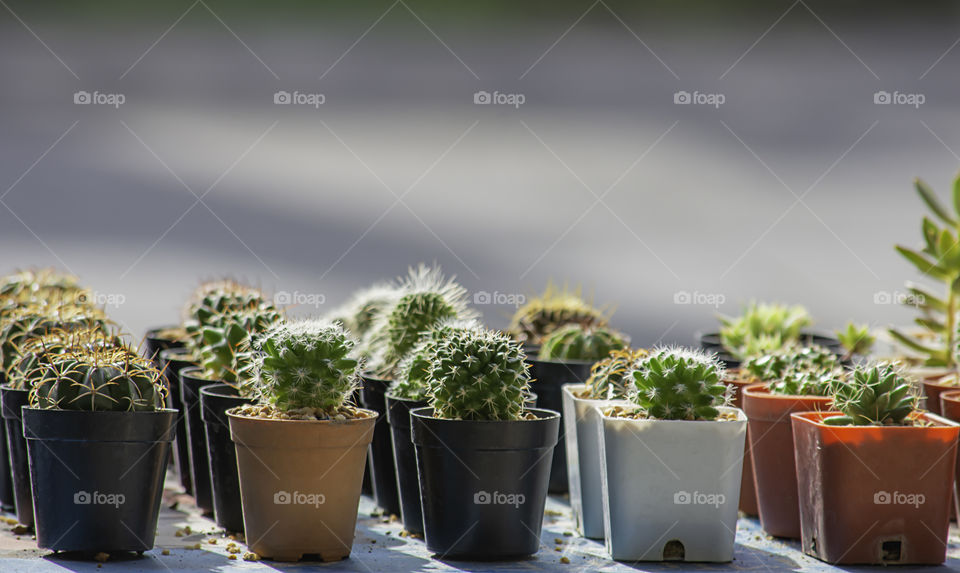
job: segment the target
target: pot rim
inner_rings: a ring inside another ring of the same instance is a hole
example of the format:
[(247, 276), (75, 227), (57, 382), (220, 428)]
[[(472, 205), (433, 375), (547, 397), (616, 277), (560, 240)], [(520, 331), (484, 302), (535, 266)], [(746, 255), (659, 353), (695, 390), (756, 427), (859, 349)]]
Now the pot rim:
[(344, 424), (358, 424), (367, 422), (369, 420), (375, 420), (379, 417), (378, 413), (372, 410), (361, 408), (355, 408), (358, 410), (372, 415), (361, 418), (350, 418), (342, 420), (295, 420), (271, 418), (266, 418), (242, 415), (232, 412), (236, 407), (227, 410), (226, 413), (229, 419), (248, 420), (265, 423), (297, 423), (306, 425), (325, 424), (323, 425)]
[(576, 401), (581, 401), (585, 402), (596, 403), (616, 401), (616, 399), (600, 398), (584, 398), (579, 396), (574, 393), (575, 390), (586, 388), (586, 383), (568, 383), (561, 386), (561, 391), (566, 394), (569, 394), (572, 399)]
[(236, 391), (235, 387), (227, 383), (223, 382), (224, 383), (217, 383), (205, 386), (200, 389), (200, 394), (202, 395), (206, 394), (218, 397), (241, 397), (239, 396), (226, 396), (219, 394), (213, 392), (221, 391), (225, 388), (230, 388)]
[(861, 425), (837, 426), (824, 424), (822, 420), (828, 416), (843, 415), (841, 411), (830, 411), (817, 412), (795, 412), (790, 414), (791, 419), (820, 428), (826, 428), (848, 433), (858, 433), (864, 431), (881, 431), (888, 432), (892, 431), (911, 432), (950, 429), (960, 427), (960, 423), (948, 419), (944, 417), (926, 411), (916, 410), (921, 412), (921, 418), (936, 424), (935, 426), (865, 426)]
[(195, 380), (208, 382), (212, 385), (216, 385), (227, 384), (221, 379), (209, 379), (197, 374), (198, 372), (202, 374), (203, 368), (198, 365), (186, 367), (180, 370), (179, 375), (182, 377), (187, 377)]
[[(722, 413), (732, 412), (737, 414), (737, 420), (666, 420), (653, 418), (641, 419), (626, 418), (609, 416), (601, 410), (599, 412), (602, 420), (620, 421), (625, 423), (662, 424), (688, 424), (686, 423), (709, 424), (746, 423), (748, 419), (746, 415), (742, 409), (729, 406), (718, 406), (717, 409)], [(626, 400), (607, 400), (603, 406), (610, 406), (627, 405), (636, 406), (633, 403)], [(602, 408), (598, 403), (597, 408)]]
[(578, 366), (585, 365), (592, 365), (600, 360), (543, 360), (528, 355), (527, 361), (547, 364), (566, 365), (574, 365)]
[(165, 330), (170, 330), (179, 328), (183, 325), (170, 323), (171, 324), (160, 325), (162, 326), (149, 327), (145, 332), (145, 338), (154, 338), (160, 340), (179, 340), (177, 339), (159, 338), (153, 335), (159, 332)]
[(181, 347), (173, 347), (162, 350), (159, 354), (160, 359), (169, 362), (171, 359), (183, 362), (194, 362), (194, 360), (189, 360), (186, 358), (195, 358), (190, 352), (189, 348), (185, 346)]
[(482, 424), (504, 424), (548, 422), (553, 419), (559, 419), (561, 416), (558, 412), (543, 408), (530, 408), (525, 410), (529, 412), (536, 412), (547, 413), (548, 415), (532, 420), (518, 419), (520, 420), (462, 420), (441, 418), (437, 418), (432, 415), (426, 415), (427, 410), (432, 413), (433, 409), (429, 406), (410, 410), (411, 416), (440, 423), (459, 423)]
[(795, 395), (781, 394), (775, 394), (769, 391), (768, 382), (758, 382), (743, 387), (743, 391), (744, 395), (749, 395), (755, 398), (785, 400), (809, 399), (811, 400), (829, 402), (833, 400), (830, 396), (807, 395), (799, 394)]
[(139, 415), (153, 415), (165, 413), (178, 413), (179, 410), (171, 408), (159, 408), (154, 410), (136, 411), (126, 410), (122, 411), (110, 410), (72, 410), (53, 408), (39, 408), (27, 405), (22, 407), (22, 411), (29, 411), (59, 413), (69, 413), (73, 414), (78, 413), (102, 415), (136, 414)]
[(960, 403), (960, 387), (953, 388), (955, 389), (942, 392), (940, 395), (940, 399), (945, 401), (956, 402)]
[(948, 374), (938, 375), (934, 377), (924, 377), (919, 381), (925, 386), (933, 386), (935, 387), (953, 390), (960, 390), (960, 382), (957, 384), (941, 384), (940, 380), (954, 374), (952, 373), (946, 373)]

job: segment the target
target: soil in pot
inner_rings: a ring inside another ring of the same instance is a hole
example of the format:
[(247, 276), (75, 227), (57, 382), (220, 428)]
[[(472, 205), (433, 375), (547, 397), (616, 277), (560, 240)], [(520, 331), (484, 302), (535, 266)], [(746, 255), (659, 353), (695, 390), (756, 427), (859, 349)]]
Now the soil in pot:
[(4, 385), (0, 389), (0, 407), (6, 432), (16, 513), (19, 523), (32, 528), (34, 519), (32, 491), (30, 480), (27, 444), (23, 436), (23, 430), (21, 408), (28, 405), (29, 390), (14, 389)]
[(825, 413), (796, 413), (791, 416), (794, 430), (799, 483), (803, 549), (805, 553), (834, 564), (938, 564), (945, 561), (949, 520), (948, 501), (953, 481), (959, 426), (938, 416), (923, 413), (926, 426), (828, 426), (822, 423)]
[(504, 560), (533, 554), (538, 551), (551, 465), (550, 450), (556, 446), (561, 417), (556, 412), (540, 409), (529, 410), (536, 419), (512, 421), (472, 421), (437, 419), (430, 408), (411, 410), (412, 438), (415, 446), (427, 549), (445, 558), (479, 560)]
[(385, 394), (390, 385), (390, 381), (363, 376), (360, 394), (360, 403), (362, 407), (379, 413), (375, 428), (373, 439), (369, 449), (368, 462), (374, 498), (378, 506), (390, 515), (400, 515), (401, 511), (391, 433), (386, 417), (386, 403)]
[[(530, 359), (531, 391), (537, 394), (537, 407), (560, 413), (563, 411), (562, 386), (566, 384), (582, 384), (589, 378), (593, 361), (543, 361)], [(559, 438), (553, 453), (549, 485), (549, 493), (565, 494), (569, 487), (567, 469), (565, 431), (564, 425), (561, 421)]]
[(830, 408), (830, 398), (818, 396), (789, 396), (772, 394), (766, 389), (766, 385), (761, 383), (748, 386), (743, 389), (743, 408), (748, 418), (751, 457), (754, 473), (759, 516), (764, 530), (771, 536), (799, 539), (801, 534), (796, 466), (793, 454), (793, 435), (790, 414), (795, 412), (824, 411)]
[(713, 421), (693, 421), (638, 419), (611, 416), (601, 413), (600, 423), (601, 467), (604, 494), (603, 501), (606, 548), (612, 559), (627, 561), (662, 561), (666, 560), (726, 562), (732, 561), (747, 421), (742, 411), (724, 406), (719, 411), (732, 419)]
[(372, 439), (377, 413), (366, 410), (357, 410), (363, 417), (338, 421), (322, 420), (281, 420), (242, 416), (232, 410), (227, 412), (230, 422), (231, 436), (236, 446), (246, 538), (251, 551), (276, 561), (297, 561), (304, 555), (318, 555), (324, 562), (348, 558), (353, 543), (366, 451)]
[(427, 406), (426, 400), (419, 401), (395, 397), (386, 394), (387, 418), (391, 434), (402, 522), (407, 532), (423, 534), (423, 517), (420, 496), (420, 491), (415, 452), (411, 436), (410, 410)]
[(203, 387), (221, 383), (217, 381), (203, 378), (201, 369), (197, 367), (191, 367), (180, 370), (180, 386), (183, 414), (187, 424), (187, 438), (189, 457), (189, 466), (194, 498), (197, 506), (204, 514), (211, 515), (213, 511), (212, 490), (208, 460), (205, 430), (202, 418), (202, 411), (200, 405), (200, 392)]
[(200, 391), (201, 415), (205, 429), (206, 451), (210, 471), (211, 491), (215, 520), (218, 526), (232, 532), (243, 532), (243, 520), (236, 451), (230, 436), (229, 421), (225, 411), (234, 407), (250, 404), (251, 400), (239, 397), (237, 390), (226, 383), (202, 387)]
[(185, 348), (173, 348), (160, 352), (159, 365), (166, 381), (168, 390), (167, 399), (167, 407), (179, 411), (176, 423), (176, 433), (173, 457), (180, 483), (187, 494), (193, 495), (193, 491), (189, 457), (189, 444), (186, 419), (181, 397), (179, 372), (184, 368), (196, 366), (194, 359)]
[(162, 496), (164, 475), (174, 432), (176, 411), (130, 412), (47, 410), (24, 408), (23, 413), (23, 429), (27, 442), (34, 501), (36, 538), (39, 547), (59, 551), (105, 552), (146, 551), (153, 547)]
[(610, 401), (586, 399), (579, 396), (586, 388), (586, 384), (567, 384), (562, 387), (563, 397), (563, 423), (565, 428), (570, 502), (573, 517), (578, 529), (584, 537), (595, 539), (604, 539), (602, 480), (601, 478), (599, 445), (600, 415), (598, 408), (608, 405)]
[[(758, 509), (753, 466), (750, 451), (750, 433), (748, 425), (744, 457), (739, 506), (740, 511), (749, 516), (759, 516)], [(735, 372), (727, 371), (733, 377), (724, 382), (733, 387), (734, 391), (732, 406), (742, 409), (743, 403), (742, 390), (752, 382), (738, 379)]]

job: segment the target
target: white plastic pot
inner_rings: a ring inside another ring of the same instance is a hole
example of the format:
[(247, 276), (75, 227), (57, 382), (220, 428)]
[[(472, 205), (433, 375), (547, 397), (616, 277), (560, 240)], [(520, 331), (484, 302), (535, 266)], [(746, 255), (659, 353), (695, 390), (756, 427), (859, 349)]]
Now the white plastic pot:
[(609, 401), (578, 398), (576, 395), (586, 388), (585, 384), (567, 384), (562, 387), (562, 402), (564, 427), (566, 436), (567, 468), (571, 509), (578, 529), (585, 538), (603, 539), (604, 535), (602, 486), (600, 466), (599, 419), (599, 410), (596, 406), (609, 405)]
[(640, 420), (610, 417), (600, 413), (598, 418), (606, 550), (615, 561), (653, 561), (676, 560), (695, 562), (730, 562), (733, 555), (746, 429), (746, 416), (740, 409), (724, 407), (720, 411), (736, 413), (736, 421), (696, 421)]

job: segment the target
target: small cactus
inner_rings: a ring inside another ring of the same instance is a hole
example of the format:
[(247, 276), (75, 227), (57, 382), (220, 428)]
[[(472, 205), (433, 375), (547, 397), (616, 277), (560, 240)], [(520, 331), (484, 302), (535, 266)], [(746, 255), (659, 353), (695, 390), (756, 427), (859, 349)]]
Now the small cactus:
[(665, 420), (715, 420), (719, 414), (717, 407), (728, 403), (731, 397), (729, 387), (722, 382), (724, 371), (723, 367), (714, 356), (699, 351), (680, 348), (663, 348), (655, 351), (639, 361), (635, 369), (628, 374), (633, 380), (635, 387), (631, 389), (630, 398), (649, 418)]
[(203, 345), (203, 331), (206, 326), (216, 326), (225, 314), (265, 308), (273, 308), (272, 302), (259, 289), (231, 280), (227, 279), (203, 283), (194, 293), (185, 310), (186, 318), (183, 325), (187, 335), (187, 345), (196, 356), (200, 350)]
[(253, 338), (251, 346), (258, 353), (254, 361), (254, 382), (259, 403), (273, 406), (281, 412), (309, 409), (332, 417), (343, 408), (359, 385), (358, 362), (350, 356), (355, 343), (338, 323), (319, 320), (300, 320), (276, 324), (263, 334)]
[(721, 316), (721, 343), (730, 354), (738, 358), (744, 358), (757, 348), (756, 338), (766, 337), (766, 344), (761, 345), (771, 350), (769, 341), (779, 341), (780, 346), (791, 343), (799, 339), (802, 330), (813, 322), (806, 309), (801, 306), (788, 306), (780, 304), (759, 303), (751, 301), (740, 316), (734, 318)]
[(844, 414), (840, 416), (831, 416), (822, 421), (829, 425), (904, 425), (906, 418), (916, 409), (918, 398), (912, 388), (910, 381), (892, 364), (879, 364), (867, 367), (858, 367), (845, 380), (836, 380), (831, 386), (834, 407)]
[(414, 348), (401, 362), (398, 368), (398, 373), (390, 389), (390, 394), (395, 397), (413, 400), (425, 400), (428, 390), (428, 381), (427, 377), (430, 365), (430, 357), (435, 353), (437, 346), (454, 331), (470, 330), (479, 328), (480, 324), (474, 320), (449, 320), (438, 323), (421, 336), (420, 342)]
[(53, 298), (63, 301), (69, 300), (71, 296), (83, 291), (76, 277), (51, 268), (29, 269), (19, 271), (7, 276), (0, 278), (0, 300), (10, 300), (21, 303)]
[(586, 390), (584, 397), (597, 400), (614, 399), (623, 400), (628, 398), (628, 389), (624, 374), (635, 369), (637, 363), (649, 353), (644, 349), (632, 350), (628, 348), (610, 351), (608, 357), (595, 363), (591, 369), (591, 375), (586, 384)]
[(51, 356), (74, 352), (90, 351), (110, 347), (123, 347), (123, 341), (117, 334), (95, 327), (70, 331), (55, 329), (43, 334), (26, 338), (17, 348), (17, 356), (7, 373), (8, 384), (15, 389), (30, 389), (32, 380), (43, 373), (42, 364), (49, 363)]
[(379, 283), (354, 293), (347, 302), (330, 313), (326, 318), (332, 321), (339, 321), (354, 337), (362, 338), (373, 328), (379, 317), (396, 303), (398, 295), (398, 287), (388, 283)]
[(606, 327), (583, 326), (575, 323), (563, 326), (555, 330), (544, 339), (538, 358), (542, 360), (569, 360), (594, 361), (599, 360), (608, 355), (614, 350), (619, 350), (628, 346), (629, 340), (627, 336)]
[(281, 312), (269, 305), (262, 305), (257, 308), (251, 308), (238, 311), (229, 311), (221, 315), (209, 325), (204, 327), (202, 333), (203, 346), (199, 350), (200, 362), (204, 377), (211, 380), (216, 380), (242, 388), (239, 377), (247, 356), (242, 353), (250, 336), (262, 333), (282, 319)]
[(749, 358), (742, 365), (742, 369), (753, 379), (760, 382), (768, 382), (769, 391), (774, 394), (787, 395), (806, 395), (825, 396), (829, 394), (831, 381), (843, 375), (842, 366), (834, 353), (823, 347), (817, 345), (803, 346), (789, 346), (770, 353)]
[(36, 374), (31, 377), (30, 405), (37, 408), (48, 409), (99, 411), (153, 411), (163, 407), (166, 390), (161, 373), (149, 362), (127, 346), (115, 347), (106, 347), (48, 355), (47, 360), (39, 362)]
[(430, 364), (427, 374), (428, 393), (431, 406), (437, 418), (463, 420), (519, 420), (524, 412), (524, 400), (529, 391), (530, 378), (526, 358), (520, 345), (505, 334), (481, 328), (453, 330), (437, 344), (428, 355)]
[(28, 338), (56, 330), (72, 330), (88, 328), (105, 328), (112, 325), (103, 310), (92, 306), (72, 304), (64, 304), (56, 307), (38, 304), (30, 304), (25, 306), (18, 306), (6, 313), (0, 321), (0, 368), (4, 371), (8, 370), (16, 358), (18, 346)]
[(514, 315), (508, 330), (513, 337), (524, 344), (538, 345), (542, 343), (544, 338), (559, 327), (569, 324), (578, 324), (582, 326), (606, 326), (608, 319), (603, 310), (594, 307), (583, 299), (579, 289), (571, 291), (566, 288), (560, 289), (549, 282), (543, 295), (533, 298), (520, 307)]

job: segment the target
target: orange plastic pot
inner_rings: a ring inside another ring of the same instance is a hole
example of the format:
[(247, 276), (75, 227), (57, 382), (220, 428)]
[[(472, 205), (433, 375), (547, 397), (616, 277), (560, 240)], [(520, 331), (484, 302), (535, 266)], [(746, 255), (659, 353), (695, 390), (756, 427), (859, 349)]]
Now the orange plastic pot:
[(949, 521), (948, 502), (954, 477), (959, 425), (936, 415), (924, 413), (923, 417), (931, 426), (827, 426), (821, 421), (831, 413), (792, 413), (799, 494), (803, 552), (832, 564), (939, 564), (945, 561)]
[(792, 396), (771, 394), (764, 383), (750, 385), (743, 389), (743, 409), (747, 415), (750, 449), (755, 481), (758, 510), (763, 529), (772, 536), (797, 539), (801, 537), (796, 467), (793, 452), (793, 436), (790, 413), (829, 410), (830, 398), (817, 396)]
[[(741, 481), (739, 510), (749, 516), (758, 516), (758, 511), (754, 473), (750, 453), (749, 429), (748, 428), (743, 463), (743, 471)], [(742, 390), (752, 382), (735, 378), (725, 381), (734, 389), (733, 406), (742, 409), (743, 405)], [(733, 377), (738, 376), (738, 371), (729, 371)]]
[(922, 382), (926, 399), (926, 409), (937, 415), (943, 414), (941, 407), (941, 395), (946, 392), (960, 389), (957, 385), (943, 384), (938, 381), (944, 376), (942, 374), (923, 378)]
[[(940, 399), (942, 416), (954, 422), (960, 422), (960, 389), (956, 389), (940, 393)], [(958, 499), (956, 488), (956, 479), (955, 481), (951, 513), (955, 520), (960, 510), (956, 504)], [(957, 467), (956, 476), (960, 476), (960, 467)], [(960, 466), (960, 457), (958, 457), (958, 466)]]

